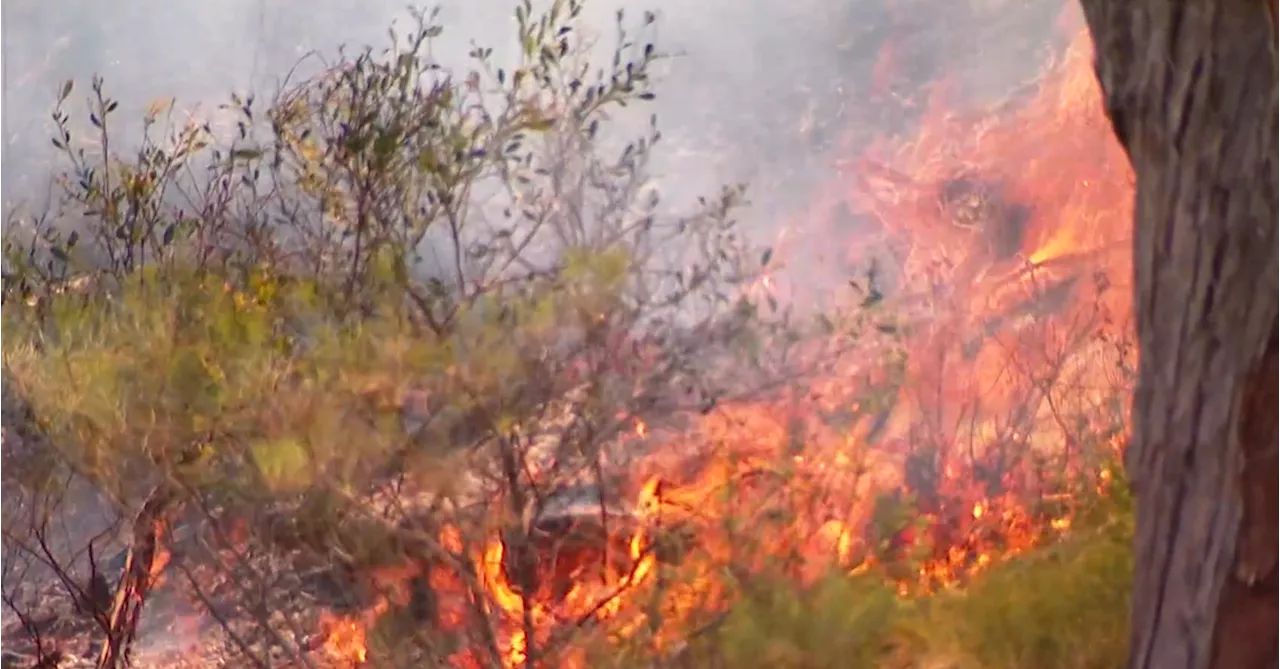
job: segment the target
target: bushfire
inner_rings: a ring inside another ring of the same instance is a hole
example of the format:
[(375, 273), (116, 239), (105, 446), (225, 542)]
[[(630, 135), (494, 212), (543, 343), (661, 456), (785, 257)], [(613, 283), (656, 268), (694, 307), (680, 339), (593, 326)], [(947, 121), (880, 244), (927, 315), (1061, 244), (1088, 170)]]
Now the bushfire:
[[(875, 230), (848, 244), (845, 268), (859, 263), (873, 244), (893, 249), (892, 287), (876, 298), (891, 301), (895, 322), (878, 324), (894, 362), (870, 364), (864, 354), (824, 362), (824, 375), (773, 399), (723, 405), (682, 434), (665, 434), (636, 422), (636, 436), (670, 443), (640, 464), (630, 507), (608, 523), (585, 511), (577, 521), (594, 525), (591, 540), (560, 536), (536, 589), (524, 592), (512, 575), (511, 549), (498, 533), (472, 555), (471, 569), (489, 598), (484, 607), (501, 621), (495, 632), (505, 666), (530, 666), (530, 643), (559, 666), (586, 665), (590, 649), (567, 642), (564, 629), (604, 631), (592, 638), (627, 640), (674, 652), (685, 632), (733, 601), (736, 570), (772, 570), (803, 582), (834, 573), (881, 573), (905, 597), (962, 584), (990, 565), (1070, 531), (1082, 496), (1111, 480), (1106, 464), (1121, 446), (1127, 364), (1128, 247), (1132, 184), (1128, 165), (1100, 109), (1087, 33), (1074, 21), (1075, 39), (1033, 92), (1005, 111), (977, 119), (950, 114), (946, 90), (936, 92), (913, 140), (882, 142), (842, 167), (787, 238), (838, 236), (831, 211), (851, 212)], [(337, 663), (358, 666), (367, 661), (366, 632), (390, 606), (393, 593), (362, 613), (324, 617), (325, 651)], [(455, 667), (485, 666), (492, 661), (473, 648), (454, 648), (444, 662)], [(465, 607), (440, 608), (441, 625), (464, 624)], [(391, 585), (419, 574), (402, 569), (374, 577)], [(691, 468), (687, 455), (695, 446), (707, 453)], [(462, 549), (446, 528), (440, 543)], [(770, 277), (766, 289), (780, 289), (785, 279)]]

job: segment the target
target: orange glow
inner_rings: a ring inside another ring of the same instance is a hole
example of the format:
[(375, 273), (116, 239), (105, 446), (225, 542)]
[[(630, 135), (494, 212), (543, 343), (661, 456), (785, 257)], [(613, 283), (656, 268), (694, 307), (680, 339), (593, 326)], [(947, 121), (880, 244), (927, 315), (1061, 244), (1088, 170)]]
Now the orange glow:
[(148, 583), (146, 588), (151, 589), (158, 587), (163, 583), (164, 571), (173, 556), (167, 545), (169, 527), (165, 521), (154, 521), (154, 535), (155, 541), (147, 575)]
[[(1111, 409), (1126, 392), (1133, 352), (1126, 348), (1132, 175), (1100, 107), (1087, 34), (1072, 13), (1077, 38), (1043, 78), (1038, 91), (999, 113), (960, 117), (945, 85), (930, 99), (917, 133), (909, 142), (884, 140), (873, 145), (812, 197), (812, 209), (785, 232), (786, 239), (841, 246), (846, 266), (857, 266), (881, 246), (893, 251), (895, 284), (882, 296), (894, 317), (848, 353), (823, 340), (801, 350), (822, 372), (803, 387), (766, 398), (722, 404), (677, 433), (635, 419), (631, 433), (660, 445), (633, 467), (627, 520), (601, 530), (604, 538), (552, 549), (536, 578), (511, 568), (534, 550), (495, 529), (468, 545), (457, 528), (444, 528), (439, 541), (484, 591), (471, 600), (462, 578), (432, 571), (429, 582), (452, 603), (437, 614), (441, 628), (463, 629), (477, 606), (493, 617), (491, 663), (522, 667), (531, 653), (539, 666), (584, 667), (585, 649), (560, 642), (568, 630), (617, 644), (642, 641), (660, 649), (676, 646), (697, 616), (729, 607), (738, 591), (737, 573), (781, 573), (803, 586), (832, 573), (883, 576), (905, 597), (960, 586), (982, 571), (1071, 531), (1077, 510), (1063, 480), (1104, 491), (1113, 474), (1097, 463), (1122, 447), (1123, 409)], [(391, 605), (404, 605), (405, 583), (419, 572), (407, 567), (375, 575), (388, 592), (359, 617), (325, 619), (329, 653), (357, 665), (367, 660), (365, 632)], [(827, 219), (840, 206), (874, 223), (874, 235), (845, 240)], [(450, 656), (454, 667), (483, 666), (478, 642)], [(771, 276), (749, 290), (786, 293), (783, 278)], [(887, 50), (876, 71), (885, 78), (895, 59)]]
[(324, 650), (327, 656), (333, 661), (347, 666), (356, 667), (365, 663), (367, 659), (367, 650), (365, 628), (359, 620), (334, 616), (323, 612), (320, 624), (325, 633)]

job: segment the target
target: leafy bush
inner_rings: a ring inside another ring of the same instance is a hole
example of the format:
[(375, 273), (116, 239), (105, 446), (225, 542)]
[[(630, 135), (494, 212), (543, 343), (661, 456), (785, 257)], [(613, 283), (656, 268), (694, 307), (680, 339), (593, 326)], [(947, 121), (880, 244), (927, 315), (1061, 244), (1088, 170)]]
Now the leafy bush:
[(956, 667), (1003, 669), (1098, 669), (1122, 665), (1127, 649), (1127, 628), (1132, 565), (1129, 528), (1116, 527), (1058, 545), (992, 570), (963, 593), (942, 593), (933, 601), (923, 602), (920, 617), (909, 625), (937, 657), (951, 658)]
[(966, 587), (901, 600), (886, 585), (882, 574), (834, 575), (800, 590), (791, 578), (756, 584), (709, 633), (695, 639), (682, 657), (688, 666), (737, 667), (916, 669), (1098, 669), (1122, 665), (1127, 648), (1127, 618), (1132, 565), (1130, 509), (1124, 503), (1109, 505), (1100, 525), (1083, 528), (1069, 539), (1002, 563), (977, 577)]
[[(449, 72), (430, 56), (439, 27), (427, 11), (384, 52), (364, 50), (261, 103), (236, 96), (211, 119), (174, 124), (173, 102), (152, 106), (137, 147), (119, 138), (115, 104), (99, 79), (90, 86), (87, 141), (68, 110), (75, 85), (60, 89), (53, 146), (66, 160), (60, 207), (5, 238), (4, 375), (58, 461), (19, 480), (33, 498), (51, 501), (73, 476), (108, 497), (129, 539), (116, 573), (90, 547), (88, 572), (55, 559), (46, 540), (63, 507), (56, 502), (6, 518), (5, 549), (49, 564), (102, 643), (100, 667), (126, 666), (141, 606), (164, 575), (192, 592), (223, 626), (237, 664), (295, 662), (317, 650), (303, 630), (360, 631), (362, 645), (343, 659), (381, 666), (558, 666), (589, 651), (601, 666), (1090, 669), (1119, 663), (1129, 568), (1127, 510), (1122, 494), (1078, 494), (1075, 538), (983, 573), (961, 590), (909, 597), (892, 586), (915, 577), (933, 554), (928, 531), (971, 513), (970, 490), (931, 490), (942, 466), (934, 450), (910, 454), (923, 482), (872, 500), (866, 571), (796, 579), (804, 541), (771, 545), (775, 535), (797, 540), (804, 510), (842, 504), (796, 466), (805, 436), (797, 429), (748, 482), (728, 475), (717, 502), (732, 555), (711, 578), (717, 595), (669, 617), (654, 604), (644, 629), (601, 632), (617, 592), (654, 555), (695, 551), (696, 530), (669, 527), (642, 555), (628, 545), (605, 557), (599, 593), (563, 587), (592, 580), (544, 557), (542, 524), (565, 490), (588, 490), (603, 525), (618, 499), (636, 497), (619, 475), (650, 446), (641, 434), (789, 380), (784, 360), (801, 327), (747, 289), (772, 254), (748, 248), (733, 219), (744, 189), (728, 186), (680, 215), (665, 214), (645, 161), (662, 136), (653, 119), (644, 135), (611, 152), (613, 117), (653, 98), (648, 71), (660, 52), (621, 29), (611, 65), (600, 69), (585, 60), (577, 0), (557, 0), (540, 16), (526, 0), (516, 10), (520, 59), (503, 67), (477, 46), (470, 71)], [(857, 314), (819, 319), (825, 335), (852, 347), (868, 336), (900, 337), (903, 329)], [(847, 422), (888, 416), (907, 366), (895, 350), (875, 391)], [(701, 585), (702, 574), (663, 562), (649, 596)], [(869, 280), (862, 307), (880, 307), (885, 295)], [(1003, 449), (1028, 452), (1027, 442), (1010, 439)], [(764, 509), (733, 506), (755, 494)]]
[(728, 667), (809, 667), (814, 669), (875, 666), (890, 638), (894, 616), (899, 605), (892, 590), (880, 579), (866, 576), (852, 578), (837, 573), (800, 592), (779, 583), (739, 602), (731, 612), (717, 636), (719, 664)]
[[(233, 97), (217, 119), (173, 124), (173, 103), (152, 106), (137, 148), (117, 135), (116, 105), (99, 79), (90, 86), (87, 143), (66, 108), (75, 89), (70, 81), (59, 91), (53, 145), (67, 160), (60, 207), (5, 238), (5, 375), (68, 470), (94, 483), (135, 526), (129, 570), (116, 587), (138, 593), (111, 606), (128, 608), (151, 588), (162, 536), (192, 525), (218, 528), (203, 544), (180, 545), (184, 568), (212, 568), (225, 581), (293, 571), (370, 574), (395, 566), (424, 593), (396, 608), (435, 609), (426, 616), (467, 621), (431, 639), (405, 639), (382, 660), (399, 663), (463, 652), (491, 664), (506, 652), (496, 630), (518, 628), (492, 603), (483, 559), (496, 535), (509, 550), (503, 569), (527, 609), (538, 588), (530, 526), (551, 493), (588, 480), (616, 494), (600, 463), (629, 457), (619, 442), (635, 425), (710, 406), (726, 391), (717, 368), (741, 370), (753, 361), (733, 358), (762, 334), (758, 311), (741, 290), (760, 269), (731, 217), (743, 190), (733, 186), (700, 201), (685, 215), (665, 214), (644, 163), (661, 136), (652, 120), (644, 135), (612, 151), (611, 113), (653, 99), (647, 69), (660, 56), (652, 42), (632, 40), (621, 15), (614, 59), (603, 69), (586, 61), (577, 0), (557, 1), (539, 16), (527, 0), (516, 8), (520, 57), (512, 68), (493, 64), (489, 48), (476, 47), (469, 72), (448, 72), (429, 53), (441, 29), (430, 12), (416, 13), (416, 27), (379, 54), (369, 48), (282, 92), (264, 108), (252, 97)], [(130, 616), (113, 609), (94, 617), (117, 664), (131, 642)], [(245, 590), (213, 606), (274, 630), (258, 593)], [(300, 655), (306, 640), (276, 635), (257, 647), (238, 645), (252, 659)], [(26, 537), (8, 532), (18, 551), (39, 556), (50, 520), (37, 514)], [(451, 598), (445, 612), (427, 584), (443, 568), (469, 596)], [(385, 610), (381, 595), (343, 593), (350, 608)], [(282, 597), (307, 585), (297, 580), (271, 589)], [(543, 651), (527, 633), (526, 652)]]

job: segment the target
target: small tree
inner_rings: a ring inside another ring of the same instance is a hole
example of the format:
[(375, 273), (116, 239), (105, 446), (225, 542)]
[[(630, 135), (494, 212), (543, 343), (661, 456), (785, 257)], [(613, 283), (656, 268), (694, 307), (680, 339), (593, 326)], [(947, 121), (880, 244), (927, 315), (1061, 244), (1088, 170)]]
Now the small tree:
[[(43, 471), (68, 470), (103, 492), (131, 525), (128, 549), (110, 574), (90, 551), (88, 578), (43, 548), (52, 515), (34, 514), (23, 533), (6, 529), (6, 547), (53, 565), (101, 633), (100, 668), (126, 665), (143, 606), (165, 579), (178, 582), (226, 631), (240, 660), (266, 666), (282, 655), (307, 666), (315, 623), (297, 593), (323, 600), (333, 632), (359, 623), (362, 655), (393, 666), (449, 661), (553, 667), (577, 629), (590, 625), (644, 557), (634, 549), (600, 558), (610, 587), (560, 613), (543, 537), (562, 490), (585, 487), (605, 536), (618, 534), (619, 473), (644, 444), (629, 436), (639, 422), (657, 425), (680, 411), (707, 409), (726, 393), (719, 364), (760, 332), (757, 310), (741, 290), (759, 269), (731, 218), (742, 189), (727, 188), (682, 217), (665, 214), (644, 163), (661, 136), (652, 120), (647, 133), (609, 155), (604, 133), (614, 115), (653, 98), (648, 72), (659, 53), (619, 27), (612, 64), (597, 70), (583, 58), (579, 0), (559, 0), (539, 16), (527, 0), (516, 9), (520, 55), (514, 67), (498, 66), (486, 47), (473, 49), (474, 69), (453, 73), (431, 58), (429, 46), (440, 30), (433, 13), (417, 13), (410, 33), (391, 32), (392, 47), (344, 57), (312, 79), (286, 88), (263, 110), (252, 97), (236, 97), (218, 113), (231, 117), (229, 137), (211, 120), (172, 125), (172, 102), (149, 110), (141, 146), (126, 157), (117, 150), (115, 103), (95, 79), (90, 100), (91, 146), (82, 146), (65, 105), (74, 90), (69, 81), (60, 92), (53, 144), (68, 160), (62, 213), (83, 216), (85, 225), (68, 231), (38, 220), (27, 239), (6, 238), (5, 374), (58, 458)], [(51, 486), (47, 477), (24, 481), (33, 492)]]

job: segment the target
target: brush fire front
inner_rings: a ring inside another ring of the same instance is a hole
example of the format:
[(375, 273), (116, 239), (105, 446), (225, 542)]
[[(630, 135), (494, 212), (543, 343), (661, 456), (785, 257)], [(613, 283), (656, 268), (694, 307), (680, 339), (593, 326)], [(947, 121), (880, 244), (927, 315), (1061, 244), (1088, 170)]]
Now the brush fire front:
[[(320, 531), (292, 528), (289, 540), (342, 548), (342, 566), (305, 565), (316, 577), (293, 593), (313, 596), (307, 650), (336, 666), (447, 666), (461, 669), (527, 666), (585, 667), (589, 648), (641, 644), (653, 659), (677, 654), (691, 633), (731, 608), (758, 575), (782, 575), (799, 589), (827, 575), (875, 574), (908, 598), (962, 586), (994, 564), (1068, 534), (1092, 496), (1105, 495), (1124, 439), (1128, 371), (1135, 355), (1127, 342), (1128, 223), (1132, 212), (1131, 175), (1099, 109), (1087, 35), (1081, 31), (1065, 56), (1012, 112), (974, 119), (953, 115), (949, 100), (933, 99), (914, 139), (881, 142), (812, 198), (813, 211), (789, 235), (839, 253), (838, 285), (875, 243), (893, 251), (893, 289), (853, 299), (873, 312), (854, 352), (822, 342), (796, 355), (817, 372), (770, 396), (721, 402), (704, 414), (683, 416), (679, 431), (637, 424), (634, 432), (649, 442), (633, 459), (608, 465), (609, 485), (562, 486), (514, 513), (501, 493), (479, 500), (488, 515), (442, 514), (430, 522), (366, 521)], [(831, 211), (851, 211), (878, 231), (869, 242), (832, 229)], [(755, 288), (781, 294), (797, 278), (779, 275)], [(359, 544), (379, 549), (362, 556)]]
[(364, 574), (351, 574), (354, 581), (366, 583), (364, 605), (349, 613), (327, 612), (321, 622), (323, 632), (316, 641), (330, 658), (358, 666), (369, 660), (370, 630), (377, 629), (384, 633), (399, 626), (393, 619), (401, 619), (419, 627), (424, 623), (440, 637), (429, 643), (458, 666), (488, 666), (488, 661), (471, 640), (477, 623), (492, 627), (486, 630), (504, 650), (503, 664), (515, 664), (528, 647), (523, 627), (526, 609), (542, 631), (553, 623), (587, 624), (591, 619), (607, 617), (617, 609), (612, 600), (646, 577), (656, 558), (648, 553), (646, 522), (635, 513), (597, 502), (599, 496), (589, 487), (571, 487), (549, 496), (542, 510), (524, 524), (494, 533), (482, 549), (468, 551), (455, 528), (440, 531), (440, 544), (448, 558), (428, 561), (408, 560), (399, 565), (371, 568)]
[[(483, 622), (502, 650), (501, 665), (522, 667), (532, 639), (539, 658), (557, 658), (558, 666), (577, 666), (586, 660), (565, 645), (571, 634), (604, 625), (618, 634), (633, 634), (644, 628), (656, 596), (662, 611), (673, 613), (723, 605), (730, 592), (707, 569), (732, 563), (751, 570), (733, 545), (748, 535), (757, 539), (756, 569), (773, 560), (795, 579), (814, 578), (813, 565), (827, 564), (854, 574), (876, 569), (897, 582), (903, 595), (954, 585), (999, 559), (1042, 543), (1050, 533), (1066, 531), (1070, 519), (1043, 510), (1034, 514), (1013, 496), (973, 502), (962, 501), (954, 487), (922, 496), (900, 491), (878, 497), (873, 523), (859, 530), (833, 519), (819, 524), (764, 509), (751, 528), (737, 529), (724, 525), (725, 505), (776, 492), (768, 481), (778, 473), (743, 470), (708, 497), (694, 486), (678, 489), (653, 479), (645, 485), (631, 511), (592, 502), (589, 490), (575, 489), (524, 528), (513, 528), (495, 535), (462, 574), (444, 563), (375, 570), (366, 576), (379, 596), (363, 610), (344, 615), (326, 615), (322, 623), (324, 653), (354, 667), (369, 660), (371, 636), (391, 635), (405, 625), (395, 619), (426, 623), (442, 637), (432, 643), (454, 667), (491, 666), (474, 641), (478, 619), (462, 603), (483, 597), (489, 616)], [(652, 579), (659, 570), (684, 574), (682, 586), (668, 588)], [(446, 530), (441, 543), (463, 548)], [(468, 586), (464, 572), (476, 578)]]

